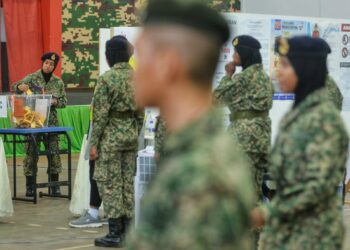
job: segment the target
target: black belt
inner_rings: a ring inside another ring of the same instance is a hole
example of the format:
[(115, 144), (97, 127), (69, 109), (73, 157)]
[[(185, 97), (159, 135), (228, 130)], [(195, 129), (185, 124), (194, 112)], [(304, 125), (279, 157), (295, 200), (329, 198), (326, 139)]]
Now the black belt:
[(235, 112), (230, 114), (230, 121), (232, 122), (236, 120), (243, 119), (249, 119), (260, 118), (264, 118), (269, 116), (269, 112), (267, 111), (255, 111), (251, 110), (249, 111), (243, 111)]

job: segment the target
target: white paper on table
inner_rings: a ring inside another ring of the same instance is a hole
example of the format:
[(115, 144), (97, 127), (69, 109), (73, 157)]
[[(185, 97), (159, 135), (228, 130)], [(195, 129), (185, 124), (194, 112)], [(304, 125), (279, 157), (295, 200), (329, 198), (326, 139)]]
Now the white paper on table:
[(37, 112), (41, 114), (46, 120), (47, 117), (48, 103), (49, 100), (47, 99), (36, 99), (35, 104), (35, 112)]
[(0, 118), (6, 118), (7, 116), (7, 100), (6, 96), (0, 96)]

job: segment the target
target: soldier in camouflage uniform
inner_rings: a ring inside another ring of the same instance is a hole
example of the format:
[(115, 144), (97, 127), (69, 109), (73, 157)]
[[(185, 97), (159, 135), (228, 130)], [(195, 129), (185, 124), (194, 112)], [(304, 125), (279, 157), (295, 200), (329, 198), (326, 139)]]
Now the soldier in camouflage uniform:
[(327, 75), (326, 84), (326, 88), (330, 99), (334, 104), (339, 111), (343, 110), (342, 109), (343, 97), (341, 92), (333, 78), (329, 75)]
[[(259, 203), (263, 198), (262, 186), (264, 173), (267, 173), (267, 157), (270, 150), (271, 134), (271, 121), (269, 117), (269, 111), (272, 106), (273, 86), (269, 77), (263, 69), (262, 59), (259, 51), (261, 47), (260, 43), (254, 38), (250, 36), (243, 35), (237, 37), (233, 40), (233, 44), (235, 51), (233, 58), (233, 62), (226, 65), (227, 74), (221, 81), (219, 85), (214, 92), (215, 101), (228, 107), (231, 113), (230, 118), (231, 122), (229, 126), (228, 131), (239, 144), (250, 160), (252, 175), (254, 179), (256, 193)], [(259, 231), (254, 231), (255, 245), (254, 249), (257, 249), (259, 238)], [(242, 66), (243, 70), (242, 72), (233, 76), (236, 66)]]
[[(231, 123), (228, 130), (230, 133), (239, 144), (250, 160), (252, 167), (252, 172), (255, 182), (255, 189), (260, 202), (262, 199), (262, 186), (263, 176), (267, 169), (267, 156), (270, 150), (271, 132), (271, 121), (269, 117), (269, 111), (272, 106), (273, 87), (270, 79), (263, 68), (261, 57), (259, 50), (261, 47), (259, 42), (252, 37), (246, 35), (237, 37), (233, 41), (233, 45), (235, 49), (234, 61), (226, 66), (227, 74), (221, 81), (219, 85), (214, 92), (214, 97), (217, 102), (225, 105), (229, 108), (231, 113), (230, 118)], [(242, 66), (243, 70), (241, 73), (237, 74), (232, 77), (236, 66)]]
[[(43, 63), (42, 69), (38, 70), (38, 71), (27, 76), (15, 84), (13, 85), (13, 89), (18, 94), (26, 93), (29, 89), (34, 94), (52, 94), (52, 100), (48, 125), (51, 126), (59, 126), (58, 121), (57, 108), (64, 108), (67, 103), (67, 99), (64, 84), (62, 80), (53, 74), (54, 71), (59, 61), (59, 55), (51, 52), (43, 55), (41, 59)], [(43, 139), (45, 146), (50, 148), (51, 156), (51, 161), (50, 166), (48, 169), (48, 173), (51, 181), (59, 181), (59, 174), (62, 170), (62, 165), (58, 150), (59, 150), (58, 135), (51, 135), (49, 139), (49, 146), (46, 142), (48, 137), (37, 138), (38, 141)], [(38, 163), (38, 157), (34, 157), (32, 153), (34, 149), (32, 144), (28, 143), (25, 147), (26, 155), (24, 162), (24, 174), (26, 177), (26, 196), (33, 196), (33, 167), (35, 162)], [(56, 186), (52, 188), (52, 195), (61, 195), (59, 186)], [(35, 173), (38, 172), (36, 168)]]
[(165, 141), (167, 132), (165, 120), (160, 116), (158, 116), (156, 121), (155, 134), (155, 142), (154, 144), (155, 158), (158, 164), (163, 154), (164, 146)]
[(253, 212), (253, 219), (256, 225), (266, 222), (261, 241), (261, 250), (297, 250), (301, 249), (314, 250), (337, 250), (342, 249), (344, 230), (340, 201), (337, 195), (337, 186), (342, 181), (349, 139), (344, 125), (339, 113), (328, 98), (327, 90), (324, 88), (327, 74), (327, 57), (326, 42), (319, 38), (301, 37), (288, 39), (280, 39), (277, 43), (276, 50), (281, 56), (281, 64), (279, 72), (279, 79), (281, 90), (288, 93), (295, 92), (295, 102), (292, 110), (286, 114), (280, 125), (280, 131), (271, 154), (269, 169), (277, 184), (277, 192), (271, 203)]
[(132, 46), (123, 36), (117, 36), (106, 42), (106, 54), (107, 60), (111, 69), (101, 76), (94, 94), (93, 101), (93, 130), (90, 142), (91, 147), (90, 154), (90, 160), (96, 160), (96, 165), (94, 174), (94, 178), (97, 182), (98, 189), (104, 204), (104, 209), (109, 221), (109, 232), (107, 236), (95, 240), (95, 246), (116, 247), (121, 247), (123, 244), (123, 237), (133, 215), (134, 201), (134, 179), (136, 168), (135, 164), (138, 146), (138, 137), (143, 124), (144, 117), (144, 113), (137, 111), (134, 99), (134, 93), (132, 83), (133, 74), (132, 69), (128, 62), (131, 55)]
[(184, 249), (236, 249), (245, 250), (250, 249), (249, 210), (254, 204), (254, 194), (246, 160), (231, 138), (227, 136), (221, 125), (223, 117), (212, 110), (212, 81), (222, 44), (229, 38), (229, 31), (226, 22), (218, 13), (199, 1), (189, 0), (153, 0), (147, 8), (144, 21), (145, 27), (137, 43), (138, 63), (135, 78), (137, 103), (141, 106), (159, 106), (163, 118), (167, 121), (169, 133), (158, 173), (144, 199), (140, 222), (135, 231), (131, 233), (126, 249), (133, 250)]

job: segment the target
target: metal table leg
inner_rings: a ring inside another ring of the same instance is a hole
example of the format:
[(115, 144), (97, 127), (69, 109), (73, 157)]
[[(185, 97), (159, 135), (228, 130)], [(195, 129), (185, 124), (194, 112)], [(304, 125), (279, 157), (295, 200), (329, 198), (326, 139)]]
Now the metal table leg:
[[(16, 178), (16, 135), (13, 134), (12, 136), (13, 140), (12, 138), (13, 144), (13, 183), (14, 191), (13, 198), (16, 198), (17, 196)], [(6, 138), (6, 135), (5, 136)]]

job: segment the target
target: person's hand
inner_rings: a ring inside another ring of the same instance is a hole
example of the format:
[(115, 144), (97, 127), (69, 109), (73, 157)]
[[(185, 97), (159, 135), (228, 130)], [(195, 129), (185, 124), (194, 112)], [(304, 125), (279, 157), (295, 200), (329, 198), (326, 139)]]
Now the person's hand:
[(265, 219), (261, 209), (259, 208), (255, 208), (251, 213), (251, 217), (252, 225), (253, 229), (258, 228), (259, 228), (263, 227), (265, 223)]
[(51, 105), (52, 105), (56, 106), (58, 102), (56, 98), (52, 98), (51, 101)]
[(232, 76), (235, 72), (236, 68), (236, 64), (235, 66), (234, 62), (231, 62), (225, 65), (225, 67), (226, 75), (230, 77), (232, 77)]
[(27, 92), (29, 88), (29, 86), (28, 85), (23, 83), (24, 84), (20, 84), (18, 87), (19, 90), (23, 92)]
[(97, 149), (94, 145), (92, 148), (91, 146), (90, 153), (90, 160), (96, 160), (98, 157)]

